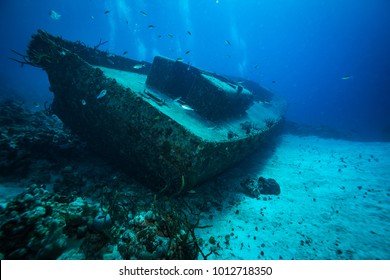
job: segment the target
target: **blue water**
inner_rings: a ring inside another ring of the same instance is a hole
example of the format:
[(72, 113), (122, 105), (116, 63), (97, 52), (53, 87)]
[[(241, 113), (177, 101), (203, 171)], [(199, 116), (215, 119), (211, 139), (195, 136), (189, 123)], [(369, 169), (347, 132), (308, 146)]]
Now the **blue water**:
[[(0, 4), (0, 35), (2, 39), (0, 46), (0, 78), (2, 94), (15, 94), (25, 99), (27, 103), (37, 102), (41, 103), (52, 98), (46, 74), (41, 70), (26, 66), (22, 68), (7, 58), (13, 55), (10, 49), (24, 52), (31, 36), (38, 28), (70, 40), (79, 40), (93, 46), (101, 39), (110, 41), (101, 48), (120, 55), (126, 51), (128, 57), (150, 61), (158, 54), (174, 58), (182, 57), (192, 65), (222, 74), (239, 76), (256, 81), (287, 99), (290, 106), (285, 118), (292, 121), (314, 125), (325, 125), (338, 129), (349, 130), (372, 139), (380, 139), (383, 129), (390, 126), (390, 1), (386, 0), (267, 0), (171, 0), (167, 1), (159, 0), (42, 0), (38, 1), (24, 0), (2, 0)], [(57, 21), (49, 16), (49, 10), (53, 10), (62, 16)], [(342, 79), (346, 75), (350, 79)]]

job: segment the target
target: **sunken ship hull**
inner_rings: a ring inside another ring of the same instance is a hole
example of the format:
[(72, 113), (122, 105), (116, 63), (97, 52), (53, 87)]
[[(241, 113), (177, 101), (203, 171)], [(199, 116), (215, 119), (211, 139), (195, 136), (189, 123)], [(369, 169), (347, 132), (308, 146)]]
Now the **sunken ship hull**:
[(96, 152), (115, 163), (142, 182), (158, 191), (177, 193), (190, 189), (242, 160), (262, 145), (266, 136), (280, 121), (284, 112), (284, 102), (265, 89), (249, 81), (235, 82), (177, 61), (161, 57), (155, 57), (153, 63), (137, 61), (98, 50), (98, 46), (89, 47), (80, 42), (71, 42), (39, 30), (32, 38), (27, 51), (26, 63), (39, 67), (46, 71), (50, 82), (50, 89), (54, 94), (52, 110), (64, 123), (83, 138)]

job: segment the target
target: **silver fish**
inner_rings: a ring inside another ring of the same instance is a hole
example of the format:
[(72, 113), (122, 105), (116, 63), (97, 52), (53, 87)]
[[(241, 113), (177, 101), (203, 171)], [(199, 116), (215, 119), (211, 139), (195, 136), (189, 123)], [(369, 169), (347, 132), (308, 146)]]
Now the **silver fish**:
[(348, 80), (352, 78), (352, 75), (344, 75), (346, 76), (342, 76), (341, 79), (344, 80)]
[(141, 69), (145, 67), (145, 64), (137, 64), (132, 67), (135, 69)]
[(38, 102), (33, 102), (32, 105), (36, 108), (40, 107), (40, 106)]
[(195, 110), (189, 106), (184, 104), (185, 105), (181, 105), (182, 108), (186, 110), (193, 111)]
[(51, 19), (55, 20), (59, 20), (61, 17), (62, 16), (55, 11), (54, 10), (50, 10), (49, 15), (51, 18)]
[(96, 98), (99, 99), (103, 98), (107, 93), (107, 90), (105, 89), (103, 89)]

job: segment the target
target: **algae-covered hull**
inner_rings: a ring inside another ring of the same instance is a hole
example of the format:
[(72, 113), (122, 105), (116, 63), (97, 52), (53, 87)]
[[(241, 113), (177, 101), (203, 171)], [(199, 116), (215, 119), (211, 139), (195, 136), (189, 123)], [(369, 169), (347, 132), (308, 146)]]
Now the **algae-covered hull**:
[(71, 42), (39, 30), (32, 38), (27, 53), (27, 63), (39, 67), (47, 72), (54, 98), (52, 106), (53, 112), (69, 127), (87, 141), (94, 150), (112, 161), (147, 185), (159, 191), (178, 192), (190, 189), (243, 159), (260, 146), (266, 136), (281, 120), (284, 110), (283, 102), (265, 89), (250, 81), (237, 82), (196, 68), (180, 62), (157, 56), (152, 63), (140, 62), (98, 50), (98, 46), (88, 47), (79, 42)]

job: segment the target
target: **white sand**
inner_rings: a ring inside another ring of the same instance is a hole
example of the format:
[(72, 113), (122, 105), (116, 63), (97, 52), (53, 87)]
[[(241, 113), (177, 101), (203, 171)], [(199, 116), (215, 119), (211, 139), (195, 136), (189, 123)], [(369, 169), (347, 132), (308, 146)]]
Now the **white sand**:
[[(217, 188), (230, 191), (222, 191), (223, 210), (213, 209), (212, 217), (201, 220), (201, 225), (212, 224), (212, 228), (197, 230), (197, 234), (205, 240), (207, 244), (203, 251), (207, 254), (212, 246), (208, 241), (211, 235), (219, 242), (218, 254), (213, 254), (207, 259), (386, 259), (390, 259), (390, 143), (365, 143), (307, 137), (284, 135), (276, 145), (274, 152), (259, 153), (245, 163), (221, 176)], [(281, 185), (281, 194), (277, 196), (264, 196), (267, 200), (251, 198), (239, 191), (241, 181), (248, 176), (252, 178), (260, 176), (267, 178), (273, 178)], [(226, 242), (225, 235), (230, 235), (229, 245)], [(210, 192), (206, 187), (204, 192)]]

